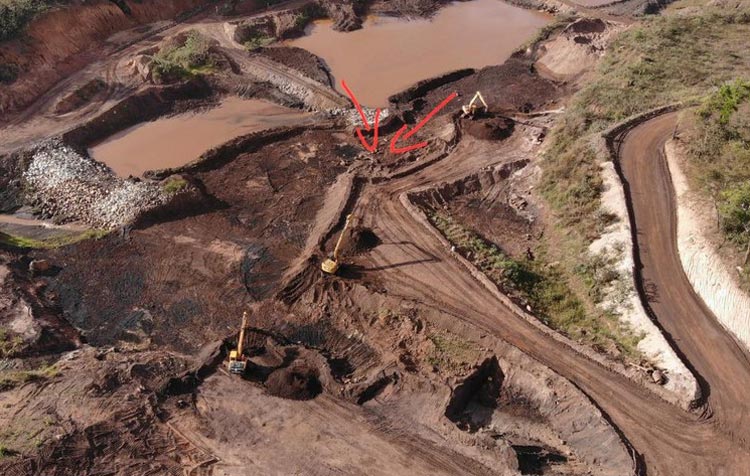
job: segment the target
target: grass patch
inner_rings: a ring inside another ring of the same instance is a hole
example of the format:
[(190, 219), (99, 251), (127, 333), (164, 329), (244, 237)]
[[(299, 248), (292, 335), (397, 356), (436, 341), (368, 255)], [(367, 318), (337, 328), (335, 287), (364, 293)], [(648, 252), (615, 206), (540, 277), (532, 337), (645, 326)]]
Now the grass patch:
[(631, 115), (674, 102), (697, 99), (735, 77), (739, 71), (750, 71), (750, 53), (746, 40), (750, 35), (750, 10), (727, 10), (705, 7), (698, 14), (646, 17), (636, 26), (621, 33), (613, 42), (585, 87), (575, 95), (570, 107), (551, 135), (552, 144), (545, 157), (542, 194), (552, 206), (566, 230), (590, 241), (597, 235), (592, 230), (600, 229), (596, 213), (600, 206), (601, 182), (599, 178), (598, 159), (590, 144), (591, 137)]
[(161, 187), (163, 192), (167, 194), (172, 194), (177, 193), (185, 189), (188, 183), (185, 179), (175, 177), (166, 181)]
[(51, 249), (71, 245), (89, 239), (99, 239), (107, 235), (110, 231), (102, 230), (87, 230), (77, 234), (64, 235), (50, 238), (44, 240), (40, 240), (12, 235), (0, 232), (0, 243), (14, 247), (20, 248), (37, 249)]
[[(701, 189), (715, 201), (720, 219), (720, 228), (725, 238), (742, 252), (741, 265), (746, 268), (750, 259), (750, 79), (738, 79), (723, 85), (716, 91), (705, 98), (693, 117), (694, 125), (687, 134), (688, 174), (693, 185)], [(740, 275), (741, 283), (746, 290), (750, 289), (750, 270), (744, 268)]]
[(50, 365), (39, 369), (16, 371), (6, 371), (0, 372), (0, 389), (7, 389), (28, 383), (53, 378), (59, 374), (59, 369), (54, 365)]
[(428, 338), (432, 342), (433, 346), (426, 359), (429, 364), (437, 368), (446, 372), (455, 373), (461, 371), (480, 358), (480, 352), (472, 343), (461, 338), (451, 333), (441, 332), (429, 334)]
[(0, 41), (4, 41), (15, 38), (22, 32), (25, 27), (35, 16), (51, 7), (54, 3), (42, 0), (0, 0)]
[(0, 359), (9, 358), (16, 354), (16, 353), (22, 349), (23, 345), (23, 339), (19, 336), (13, 336), (9, 335), (7, 329), (0, 328)]
[[(748, 130), (745, 89), (734, 82), (737, 77), (750, 77), (750, 49), (746, 46), (750, 33), (750, 8), (730, 9), (702, 6), (687, 13), (647, 16), (613, 40), (596, 71), (590, 74), (584, 87), (572, 98), (569, 108), (557, 123), (550, 136), (550, 145), (542, 162), (541, 194), (552, 210), (554, 228), (546, 236), (554, 236), (562, 242), (550, 247), (558, 261), (563, 262), (572, 287), (588, 290), (592, 284), (584, 273), (571, 272), (588, 252), (588, 245), (600, 235), (612, 218), (601, 213), (601, 181), (599, 163), (607, 157), (598, 157), (591, 140), (616, 123), (632, 115), (675, 102), (696, 102), (715, 93), (716, 97), (704, 101), (702, 121), (714, 122), (694, 144), (703, 146), (702, 154), (696, 155), (699, 166), (688, 173), (707, 186), (719, 201), (722, 193), (750, 177), (750, 160), (746, 154), (747, 136), (740, 143), (736, 136), (724, 135), (719, 126), (730, 127), (733, 120), (739, 121), (733, 131)], [(594, 303), (599, 293), (578, 293), (589, 303)], [(675, 11), (686, 1), (677, 1), (670, 10)]]
[[(593, 346), (601, 351), (611, 349), (613, 344), (620, 354), (631, 360), (640, 360), (636, 345), (643, 337), (635, 334), (619, 322), (616, 315), (595, 308), (589, 309), (569, 285), (567, 276), (558, 265), (545, 264), (541, 252), (534, 261), (525, 259), (519, 260), (509, 256), (498, 247), (471, 230), (458, 223), (450, 216), (442, 213), (434, 213), (429, 216), (431, 222), (457, 247), (457, 251), (471, 260), (475, 265), (507, 294), (530, 306), (534, 315), (550, 327), (580, 342)], [(583, 276), (587, 276), (590, 281), (590, 289), (597, 290), (606, 283), (596, 274), (606, 267), (602, 261), (589, 263), (577, 271)]]
[(151, 57), (151, 62), (154, 78), (157, 82), (168, 82), (191, 77), (212, 72), (215, 68), (215, 63), (211, 51), (211, 40), (195, 30), (188, 32), (183, 44), (171, 44), (164, 47)]
[(260, 31), (256, 31), (251, 35), (249, 39), (244, 42), (244, 47), (249, 51), (253, 51), (259, 48), (265, 47), (277, 40), (274, 37), (266, 35), (266, 34)]

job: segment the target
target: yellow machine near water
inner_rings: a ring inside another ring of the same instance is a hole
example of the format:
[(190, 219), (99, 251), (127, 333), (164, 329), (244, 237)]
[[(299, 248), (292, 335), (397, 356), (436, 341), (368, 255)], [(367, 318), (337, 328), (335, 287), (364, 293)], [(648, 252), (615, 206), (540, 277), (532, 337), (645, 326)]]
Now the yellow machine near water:
[[(473, 118), (481, 114), (485, 114), (488, 112), (489, 108), (482, 95), (478, 90), (468, 105), (462, 105), (463, 117), (469, 117)], [(481, 105), (477, 104), (477, 100), (481, 101)]]
[(340, 249), (345, 235), (349, 227), (352, 220), (352, 216), (351, 214), (347, 216), (345, 225), (338, 239), (334, 250), (332, 255), (321, 264), (322, 271), (328, 274), (336, 274), (340, 267), (339, 258)]
[(227, 364), (227, 368), (230, 373), (237, 374), (243, 374), (246, 368), (247, 360), (243, 353), (245, 330), (247, 326), (247, 312), (243, 313), (242, 323), (239, 335), (237, 347), (236, 349), (230, 351), (229, 360)]

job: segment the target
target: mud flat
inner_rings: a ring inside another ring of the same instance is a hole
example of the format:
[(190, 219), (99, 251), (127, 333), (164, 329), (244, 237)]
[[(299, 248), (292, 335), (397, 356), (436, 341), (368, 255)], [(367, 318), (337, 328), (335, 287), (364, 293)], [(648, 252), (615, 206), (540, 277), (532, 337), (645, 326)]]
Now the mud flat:
[(106, 164), (122, 177), (142, 175), (147, 170), (179, 167), (195, 159), (202, 153), (235, 137), (262, 130), (302, 122), (311, 115), (258, 100), (248, 100), (230, 96), (217, 107), (209, 110), (195, 113), (188, 113), (137, 125), (111, 136), (90, 149), (90, 153), (93, 158)]
[[(344, 78), (363, 104), (372, 107), (385, 107), (388, 103), (388, 97), (420, 80), (467, 67), (476, 68), (503, 63), (516, 48), (532, 37), (538, 29), (550, 22), (549, 15), (512, 6), (498, 0), (476, 0), (469, 2), (452, 4), (442, 9), (431, 19), (406, 20), (392, 17), (370, 17), (365, 21), (363, 29), (347, 33), (334, 31), (331, 21), (317, 21), (309, 28), (307, 36), (288, 42), (291, 46), (303, 48), (323, 58), (330, 68), (336, 84)], [(368, 61), (361, 61), (364, 53)]]

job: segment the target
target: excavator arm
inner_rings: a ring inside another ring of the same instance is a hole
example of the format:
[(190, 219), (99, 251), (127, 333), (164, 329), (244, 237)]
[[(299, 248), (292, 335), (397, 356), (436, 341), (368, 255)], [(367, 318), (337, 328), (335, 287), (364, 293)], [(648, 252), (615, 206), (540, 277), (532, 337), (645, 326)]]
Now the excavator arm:
[(339, 267), (339, 258), (341, 246), (343, 242), (344, 237), (352, 221), (352, 215), (348, 214), (345, 225), (338, 239), (331, 258), (326, 259), (321, 265), (322, 271), (328, 274), (334, 274), (338, 271)]
[[(463, 113), (463, 117), (467, 117), (472, 116), (472, 118), (481, 107), (485, 112), (489, 110), (489, 107), (482, 95), (481, 92), (477, 91), (472, 99), (469, 104), (462, 106)], [(481, 102), (482, 106), (477, 105), (477, 101)]]

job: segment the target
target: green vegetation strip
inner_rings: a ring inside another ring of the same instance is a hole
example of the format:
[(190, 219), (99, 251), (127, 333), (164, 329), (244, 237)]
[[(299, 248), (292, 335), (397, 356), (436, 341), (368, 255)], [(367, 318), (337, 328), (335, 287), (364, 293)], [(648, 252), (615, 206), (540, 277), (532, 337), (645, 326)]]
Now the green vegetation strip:
[(62, 235), (41, 240), (7, 234), (0, 231), (0, 243), (14, 247), (20, 248), (37, 249), (52, 249), (70, 245), (84, 240), (101, 238), (107, 235), (109, 231), (101, 230), (87, 230), (80, 233)]
[(31, 19), (37, 14), (49, 8), (54, 3), (43, 0), (0, 0), (0, 41), (5, 41), (17, 37)]
[[(497, 246), (457, 222), (449, 215), (442, 213), (432, 213), (428, 216), (432, 224), (456, 247), (458, 252), (467, 257), (490, 279), (506, 293), (520, 298), (529, 304), (534, 315), (547, 325), (579, 342), (591, 345), (601, 351), (612, 351), (613, 344), (621, 356), (631, 360), (639, 360), (641, 356), (637, 350), (637, 344), (642, 339), (620, 323), (614, 313), (588, 308), (568, 285), (565, 274), (555, 265), (545, 264), (540, 256), (533, 260), (511, 258)], [(576, 271), (583, 276), (590, 277), (592, 291), (600, 288), (592, 283), (603, 283), (603, 279), (595, 279), (594, 270), (607, 268), (600, 262), (580, 265)]]
[(740, 79), (723, 85), (717, 91), (704, 99), (696, 114), (695, 125), (688, 136), (688, 172), (693, 184), (705, 190), (715, 201), (719, 212), (721, 229), (728, 240), (744, 251), (742, 262), (743, 270), (741, 274), (744, 287), (750, 290), (750, 270), (747, 265), (750, 260), (750, 80)]
[(211, 52), (211, 40), (196, 31), (190, 31), (182, 45), (175, 45), (163, 48), (152, 57), (151, 62), (155, 79), (160, 80), (165, 79), (169, 80), (174, 79), (187, 78), (212, 72), (215, 68)]
[(35, 370), (22, 370), (4, 371), (0, 372), (0, 391), (26, 383), (43, 380), (55, 377), (60, 373), (56, 366), (51, 365)]
[[(683, 10), (679, 12), (645, 17), (638, 24), (622, 32), (609, 47), (596, 72), (591, 74), (582, 90), (575, 95), (570, 106), (551, 134), (551, 144), (543, 162), (542, 194), (554, 212), (558, 233), (566, 242), (564, 247), (555, 247), (556, 259), (569, 264), (578, 262), (580, 255), (611, 221), (611, 217), (600, 213), (602, 183), (598, 163), (608, 157), (598, 157), (591, 143), (600, 133), (629, 116), (675, 102), (698, 102), (705, 97), (709, 97), (698, 116), (700, 137), (690, 142), (697, 147), (691, 154), (692, 166), (688, 172), (692, 182), (703, 182), (723, 207), (724, 230), (735, 243), (746, 246), (750, 238), (744, 228), (745, 218), (742, 211), (748, 202), (746, 183), (750, 174), (750, 161), (748, 151), (748, 115), (746, 83), (735, 82), (736, 77), (750, 77), (750, 49), (746, 46), (750, 33), (750, 8), (703, 7)], [(673, 8), (677, 9), (685, 2), (676, 2)]]

